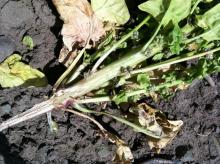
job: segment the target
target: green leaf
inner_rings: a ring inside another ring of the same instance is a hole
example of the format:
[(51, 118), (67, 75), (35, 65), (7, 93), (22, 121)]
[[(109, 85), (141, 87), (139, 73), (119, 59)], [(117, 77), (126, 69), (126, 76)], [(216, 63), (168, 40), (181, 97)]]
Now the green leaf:
[(201, 16), (197, 16), (198, 27), (199, 25), (201, 28), (208, 29), (213, 27), (217, 24), (219, 24), (220, 20), (220, 4), (219, 4), (215, 6), (209, 10)]
[(137, 81), (141, 87), (141, 88), (146, 89), (148, 89), (146, 88), (150, 86), (150, 78), (148, 74), (143, 74), (145, 73), (141, 74), (138, 74), (137, 79)]
[(197, 21), (198, 26), (206, 30), (201, 36), (206, 40), (210, 42), (211, 41), (216, 40), (220, 40), (220, 8), (220, 3), (209, 10), (204, 14), (201, 16), (197, 16)]
[[(163, 16), (160, 23), (164, 26), (166, 26), (171, 20), (173, 23), (174, 24), (178, 24), (178, 23), (189, 15), (191, 7), (191, 0), (150, 0), (148, 1), (143, 3), (139, 5), (139, 9), (143, 11), (147, 12), (156, 18), (160, 16), (161, 13)], [(182, 4), (184, 5), (181, 5)]]
[(25, 37), (24, 35), (24, 39), (23, 37), (22, 43), (28, 47), (28, 49), (33, 50), (34, 46), (34, 44), (33, 40), (30, 36), (26, 35)]
[(173, 54), (179, 54), (181, 50), (181, 44), (183, 40), (183, 34), (179, 26), (177, 25), (176, 24), (172, 32), (171, 33), (172, 38), (172, 42), (170, 46), (170, 49)]
[(159, 53), (155, 55), (154, 55), (152, 59), (152, 60), (157, 61), (161, 60), (163, 58), (164, 54), (165, 53)]
[(32, 68), (28, 65), (25, 64), (21, 62), (21, 56), (17, 54), (14, 54), (6, 59), (3, 63), (0, 64), (0, 83), (1, 87), (6, 88), (6, 87), (25, 86), (31, 86), (42, 87), (47, 85), (47, 80), (44, 74), (37, 70)]
[(176, 73), (174, 72), (169, 72), (171, 73), (164, 74), (162, 77), (162, 79), (164, 79), (166, 83), (176, 81)]
[(164, 13), (165, 10), (163, 2), (165, 0), (149, 0), (139, 5), (138, 8), (143, 11), (147, 12), (152, 15), (152, 16), (156, 18), (158, 16), (162, 13)]
[(123, 102), (128, 102), (128, 97), (125, 92), (123, 92), (119, 94), (114, 96), (112, 100), (117, 104), (119, 104)]
[(97, 17), (103, 21), (104, 21), (112, 23), (119, 25), (123, 25), (124, 24), (129, 20), (130, 16), (127, 6), (125, 2), (125, 0), (91, 0), (91, 4), (94, 11)]

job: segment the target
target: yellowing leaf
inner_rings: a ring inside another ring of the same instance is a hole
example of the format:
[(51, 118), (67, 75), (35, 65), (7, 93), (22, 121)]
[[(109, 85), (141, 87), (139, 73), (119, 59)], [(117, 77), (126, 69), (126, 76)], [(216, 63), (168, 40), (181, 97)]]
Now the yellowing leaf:
[(160, 136), (160, 139), (148, 138), (148, 144), (152, 150), (153, 149), (154, 149), (159, 153), (162, 148), (166, 147), (166, 145), (170, 143), (174, 138), (176, 136), (180, 129), (183, 124), (184, 123), (180, 120), (175, 121), (167, 120), (164, 114), (160, 111), (152, 108), (146, 104), (144, 103), (143, 103), (130, 109), (131, 112), (137, 116), (136, 118), (141, 126), (151, 131), (156, 135)]
[(65, 46), (67, 47), (69, 51), (72, 51), (73, 47), (82, 47), (86, 46), (87, 42), (90, 40), (94, 43), (98, 41), (105, 33), (102, 22), (95, 16), (89, 3), (87, 0), (53, 0), (53, 2), (56, 8), (59, 13), (61, 18), (64, 22), (64, 24), (61, 33), (63, 37), (63, 41)]
[(0, 83), (1, 87), (6, 88), (6, 87), (25, 86), (31, 86), (42, 87), (47, 85), (47, 80), (43, 73), (42, 73), (39, 71), (30, 67), (30, 66), (25, 64), (21, 62), (21, 56), (17, 54), (14, 54), (6, 59), (3, 63), (0, 64)]
[(130, 16), (127, 6), (125, 2), (125, 0), (91, 0), (91, 4), (94, 11), (98, 18), (99, 18), (103, 21), (104, 21), (119, 25), (123, 25), (124, 24), (129, 20)]

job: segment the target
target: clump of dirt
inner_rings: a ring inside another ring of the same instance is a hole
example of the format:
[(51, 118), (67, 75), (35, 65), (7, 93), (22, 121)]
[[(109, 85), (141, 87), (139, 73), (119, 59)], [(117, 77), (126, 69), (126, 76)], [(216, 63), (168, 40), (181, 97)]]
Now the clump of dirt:
[[(215, 73), (212, 77), (216, 84), (216, 87), (211, 87), (205, 80), (199, 81), (193, 86), (184, 91), (178, 92), (172, 99), (155, 103), (149, 99), (142, 100), (166, 113), (167, 117), (174, 120), (179, 119), (184, 121), (184, 126), (172, 143), (162, 150), (161, 154), (157, 154), (149, 149), (146, 138), (143, 134), (137, 133), (130, 128), (104, 116), (93, 116), (109, 130), (116, 134), (126, 141), (131, 148), (135, 158), (135, 163), (148, 163), (158, 161), (165, 163), (165, 159), (173, 162), (192, 163), (220, 163), (220, 156), (216, 141), (219, 142), (220, 134), (220, 113), (219, 109), (220, 103), (220, 75)], [(57, 111), (53, 111), (53, 117), (60, 127), (57, 133), (51, 133), (49, 129), (45, 115), (18, 125), (0, 133), (0, 163), (7, 164), (36, 163), (63, 163), (67, 164), (74, 163), (110, 163), (116, 149), (115, 145), (102, 138), (98, 135), (98, 129), (94, 124), (87, 120), (74, 115)], [(29, 1), (23, 0), (17, 1), (1, 0), (0, 5), (0, 36), (5, 36), (10, 38), (16, 45), (16, 51), (21, 53), (24, 61), (32, 66), (41, 70), (46, 74), (51, 85), (63, 71), (65, 68), (58, 64), (56, 56), (62, 46), (60, 41), (59, 34), (62, 24), (50, 1), (47, 2), (43, 0), (35, 1)], [(52, 88), (49, 84), (47, 88), (24, 88), (0, 89), (0, 122), (26, 110), (34, 105), (46, 99), (50, 94)], [(29, 35), (34, 39), (35, 47), (33, 51), (29, 51), (21, 42), (24, 35)], [(108, 105), (112, 112), (118, 112), (111, 103)]]

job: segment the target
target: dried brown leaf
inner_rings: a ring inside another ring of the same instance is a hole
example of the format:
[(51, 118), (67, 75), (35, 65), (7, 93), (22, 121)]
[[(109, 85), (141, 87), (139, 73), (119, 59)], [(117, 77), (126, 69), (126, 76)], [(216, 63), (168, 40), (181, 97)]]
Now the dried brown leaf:
[(102, 22), (95, 16), (93, 12), (89, 2), (86, 0), (53, 0), (53, 2), (57, 9), (64, 23), (61, 33), (63, 35), (63, 39), (64, 45), (69, 49), (67, 50), (72, 51), (73, 46), (75, 46), (84, 47), (87, 43), (88, 40), (90, 40), (94, 42), (94, 43), (98, 41), (105, 33)]
[(115, 135), (106, 131), (105, 134), (105, 138), (108, 138), (111, 142), (116, 144), (117, 148), (115, 156), (113, 159), (114, 162), (119, 163), (128, 164), (132, 163), (134, 158), (130, 148), (129, 148), (125, 142)]
[(70, 51), (65, 47), (63, 47), (60, 52), (58, 61), (61, 63), (62, 63), (67, 67), (71, 66), (70, 65), (74, 60), (77, 55), (77, 51), (76, 49), (72, 51), (68, 52)]
[(72, 51), (76, 51), (76, 49), (87, 46), (85, 47), (89, 48), (95, 45), (95, 44), (105, 33), (105, 31), (103, 27), (103, 23), (96, 17), (91, 7), (90, 3), (86, 0), (53, 0), (53, 4), (54, 4), (61, 18), (64, 22), (61, 32), (61, 34), (63, 37), (64, 48), (66, 48), (69, 50), (67, 52), (63, 50), (62, 49), (61, 54), (60, 58), (61, 58), (69, 63), (71, 63), (75, 56), (75, 55), (70, 56), (69, 52)]
[(152, 150), (153, 149), (154, 149), (159, 153), (161, 149), (167, 146), (175, 137), (179, 131), (182, 125), (183, 125), (183, 121), (179, 120), (175, 121), (173, 121), (166, 119), (166, 116), (160, 111), (152, 108), (146, 104), (144, 103), (142, 103), (132, 108), (131, 111), (133, 113), (137, 116), (138, 121), (140, 125), (152, 131), (156, 134), (161, 136), (161, 138), (159, 139), (148, 138), (148, 144)]

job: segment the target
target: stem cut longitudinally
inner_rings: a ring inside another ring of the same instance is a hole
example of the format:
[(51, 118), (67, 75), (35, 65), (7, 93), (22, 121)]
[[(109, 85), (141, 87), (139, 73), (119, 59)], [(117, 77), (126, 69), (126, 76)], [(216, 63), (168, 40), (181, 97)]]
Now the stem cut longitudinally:
[(1, 131), (19, 123), (30, 119), (50, 111), (57, 107), (63, 106), (67, 105), (65, 104), (70, 100), (74, 100), (71, 98), (75, 98), (83, 95), (95, 89), (97, 89), (101, 86), (106, 82), (120, 75), (122, 66), (126, 68), (127, 67), (134, 67), (138, 64), (144, 61), (148, 58), (152, 56), (154, 54), (162, 50), (157, 48), (151, 51), (153, 53), (150, 55), (146, 55), (142, 50), (141, 52), (141, 47), (131, 51), (126, 55), (117, 61), (94, 73), (79, 82), (73, 86), (62, 90), (58, 91), (53, 97), (46, 101), (36, 105), (32, 108), (23, 113), (20, 114), (0, 124), (0, 131)]
[[(121, 66), (128, 67), (133, 67), (140, 63), (144, 61), (149, 57), (158, 52), (162, 50), (161, 49), (157, 49), (153, 50), (151, 55), (147, 54), (147, 55), (143, 53), (144, 52), (139, 50), (141, 49), (136, 49), (125, 56), (119, 60), (92, 74), (78, 83), (71, 87), (61, 90), (54, 96), (50, 99), (46, 101), (36, 105), (32, 108), (23, 113), (20, 114), (0, 124), (0, 131), (1, 131), (19, 123), (30, 119), (40, 115), (48, 112), (61, 105), (65, 107), (66, 106), (68, 101), (70, 100), (75, 101), (71, 98), (75, 98), (83, 95), (93, 90), (97, 89), (108, 81), (116, 77), (121, 75)], [(191, 56), (187, 56), (183, 55), (184, 57), (179, 60), (175, 62), (171, 59), (165, 62), (165, 65), (169, 65), (184, 61), (186, 61), (186, 59), (198, 58), (217, 51), (220, 51), (219, 47), (212, 50), (206, 52)], [(158, 64), (156, 67), (153, 65), (146, 70), (143, 71), (146, 72), (150, 70), (161, 68), (163, 65)]]

